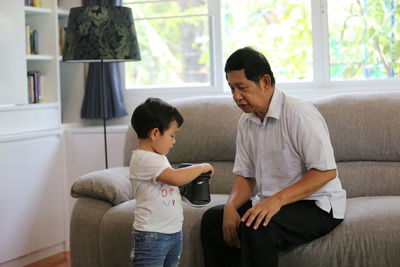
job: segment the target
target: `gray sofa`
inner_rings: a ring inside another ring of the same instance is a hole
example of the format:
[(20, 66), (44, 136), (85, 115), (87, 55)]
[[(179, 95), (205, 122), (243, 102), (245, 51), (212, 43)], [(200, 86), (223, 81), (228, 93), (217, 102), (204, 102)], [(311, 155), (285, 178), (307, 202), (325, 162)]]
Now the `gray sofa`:
[[(330, 132), (338, 167), (339, 176), (348, 196), (345, 221), (329, 234), (308, 244), (298, 247), (281, 255), (280, 266), (347, 266), (356, 267), (400, 266), (400, 92), (386, 93), (352, 94), (333, 96), (317, 99), (313, 102), (326, 119)], [(109, 267), (130, 266), (129, 256), (131, 247), (131, 229), (135, 204), (126, 166), (89, 173), (76, 181), (71, 190), (72, 196), (79, 198), (74, 207), (71, 220), (70, 239), (72, 267)], [(237, 121), (241, 113), (229, 96), (212, 96), (183, 99), (173, 102), (184, 116), (185, 122), (177, 137), (177, 143), (168, 156), (171, 163), (192, 162), (211, 162), (217, 171), (211, 181), (212, 201), (209, 206), (225, 203), (234, 179), (231, 172), (234, 158)], [(184, 244), (180, 266), (193, 267), (203, 266), (200, 238), (200, 222), (203, 212), (208, 208), (192, 208), (184, 203)], [(129, 127), (126, 138), (124, 157), (124, 165), (128, 166), (131, 152), (136, 143), (136, 136)]]

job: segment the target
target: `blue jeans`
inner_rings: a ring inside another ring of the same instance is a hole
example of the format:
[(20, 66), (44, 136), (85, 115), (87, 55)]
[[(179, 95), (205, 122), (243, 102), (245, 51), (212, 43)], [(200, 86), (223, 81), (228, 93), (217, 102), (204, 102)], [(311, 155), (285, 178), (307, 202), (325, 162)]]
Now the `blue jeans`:
[(133, 229), (132, 234), (133, 243), (130, 257), (134, 267), (177, 267), (179, 262), (182, 245), (182, 231), (172, 234), (167, 234), (152, 232), (136, 231), (138, 230)]

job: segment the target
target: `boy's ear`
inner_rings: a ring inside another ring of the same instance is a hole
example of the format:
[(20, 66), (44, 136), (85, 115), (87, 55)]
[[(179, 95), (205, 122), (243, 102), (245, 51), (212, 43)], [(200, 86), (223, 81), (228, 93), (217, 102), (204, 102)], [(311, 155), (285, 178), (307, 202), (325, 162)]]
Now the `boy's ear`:
[(149, 136), (152, 141), (154, 141), (156, 137), (160, 135), (160, 132), (158, 128), (153, 128), (151, 131), (150, 129)]

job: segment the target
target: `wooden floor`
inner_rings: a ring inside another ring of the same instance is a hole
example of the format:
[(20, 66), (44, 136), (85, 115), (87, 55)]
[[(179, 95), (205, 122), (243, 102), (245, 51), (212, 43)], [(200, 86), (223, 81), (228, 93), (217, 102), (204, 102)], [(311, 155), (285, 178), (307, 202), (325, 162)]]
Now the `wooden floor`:
[(57, 254), (39, 261), (34, 263), (28, 264), (30, 265), (26, 265), (23, 267), (71, 267), (69, 252), (64, 252)]

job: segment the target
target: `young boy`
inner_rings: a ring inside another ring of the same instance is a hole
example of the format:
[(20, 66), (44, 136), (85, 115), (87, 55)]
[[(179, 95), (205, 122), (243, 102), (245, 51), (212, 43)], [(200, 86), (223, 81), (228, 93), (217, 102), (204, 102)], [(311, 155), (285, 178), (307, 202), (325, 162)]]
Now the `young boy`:
[(209, 172), (213, 175), (214, 171), (213, 167), (208, 163), (196, 164), (185, 168), (175, 169), (171, 167), (166, 155), (175, 143), (175, 137), (184, 119), (176, 108), (158, 98), (149, 98), (136, 108), (132, 116), (131, 123), (138, 136), (139, 142), (137, 149), (133, 151), (130, 166), (130, 178), (133, 183), (134, 195), (136, 200), (135, 217), (133, 225), (133, 247), (131, 253), (131, 258), (135, 267), (152, 266), (178, 266), (182, 244), (182, 231), (183, 215), (180, 192), (178, 186), (189, 183), (201, 174)]

